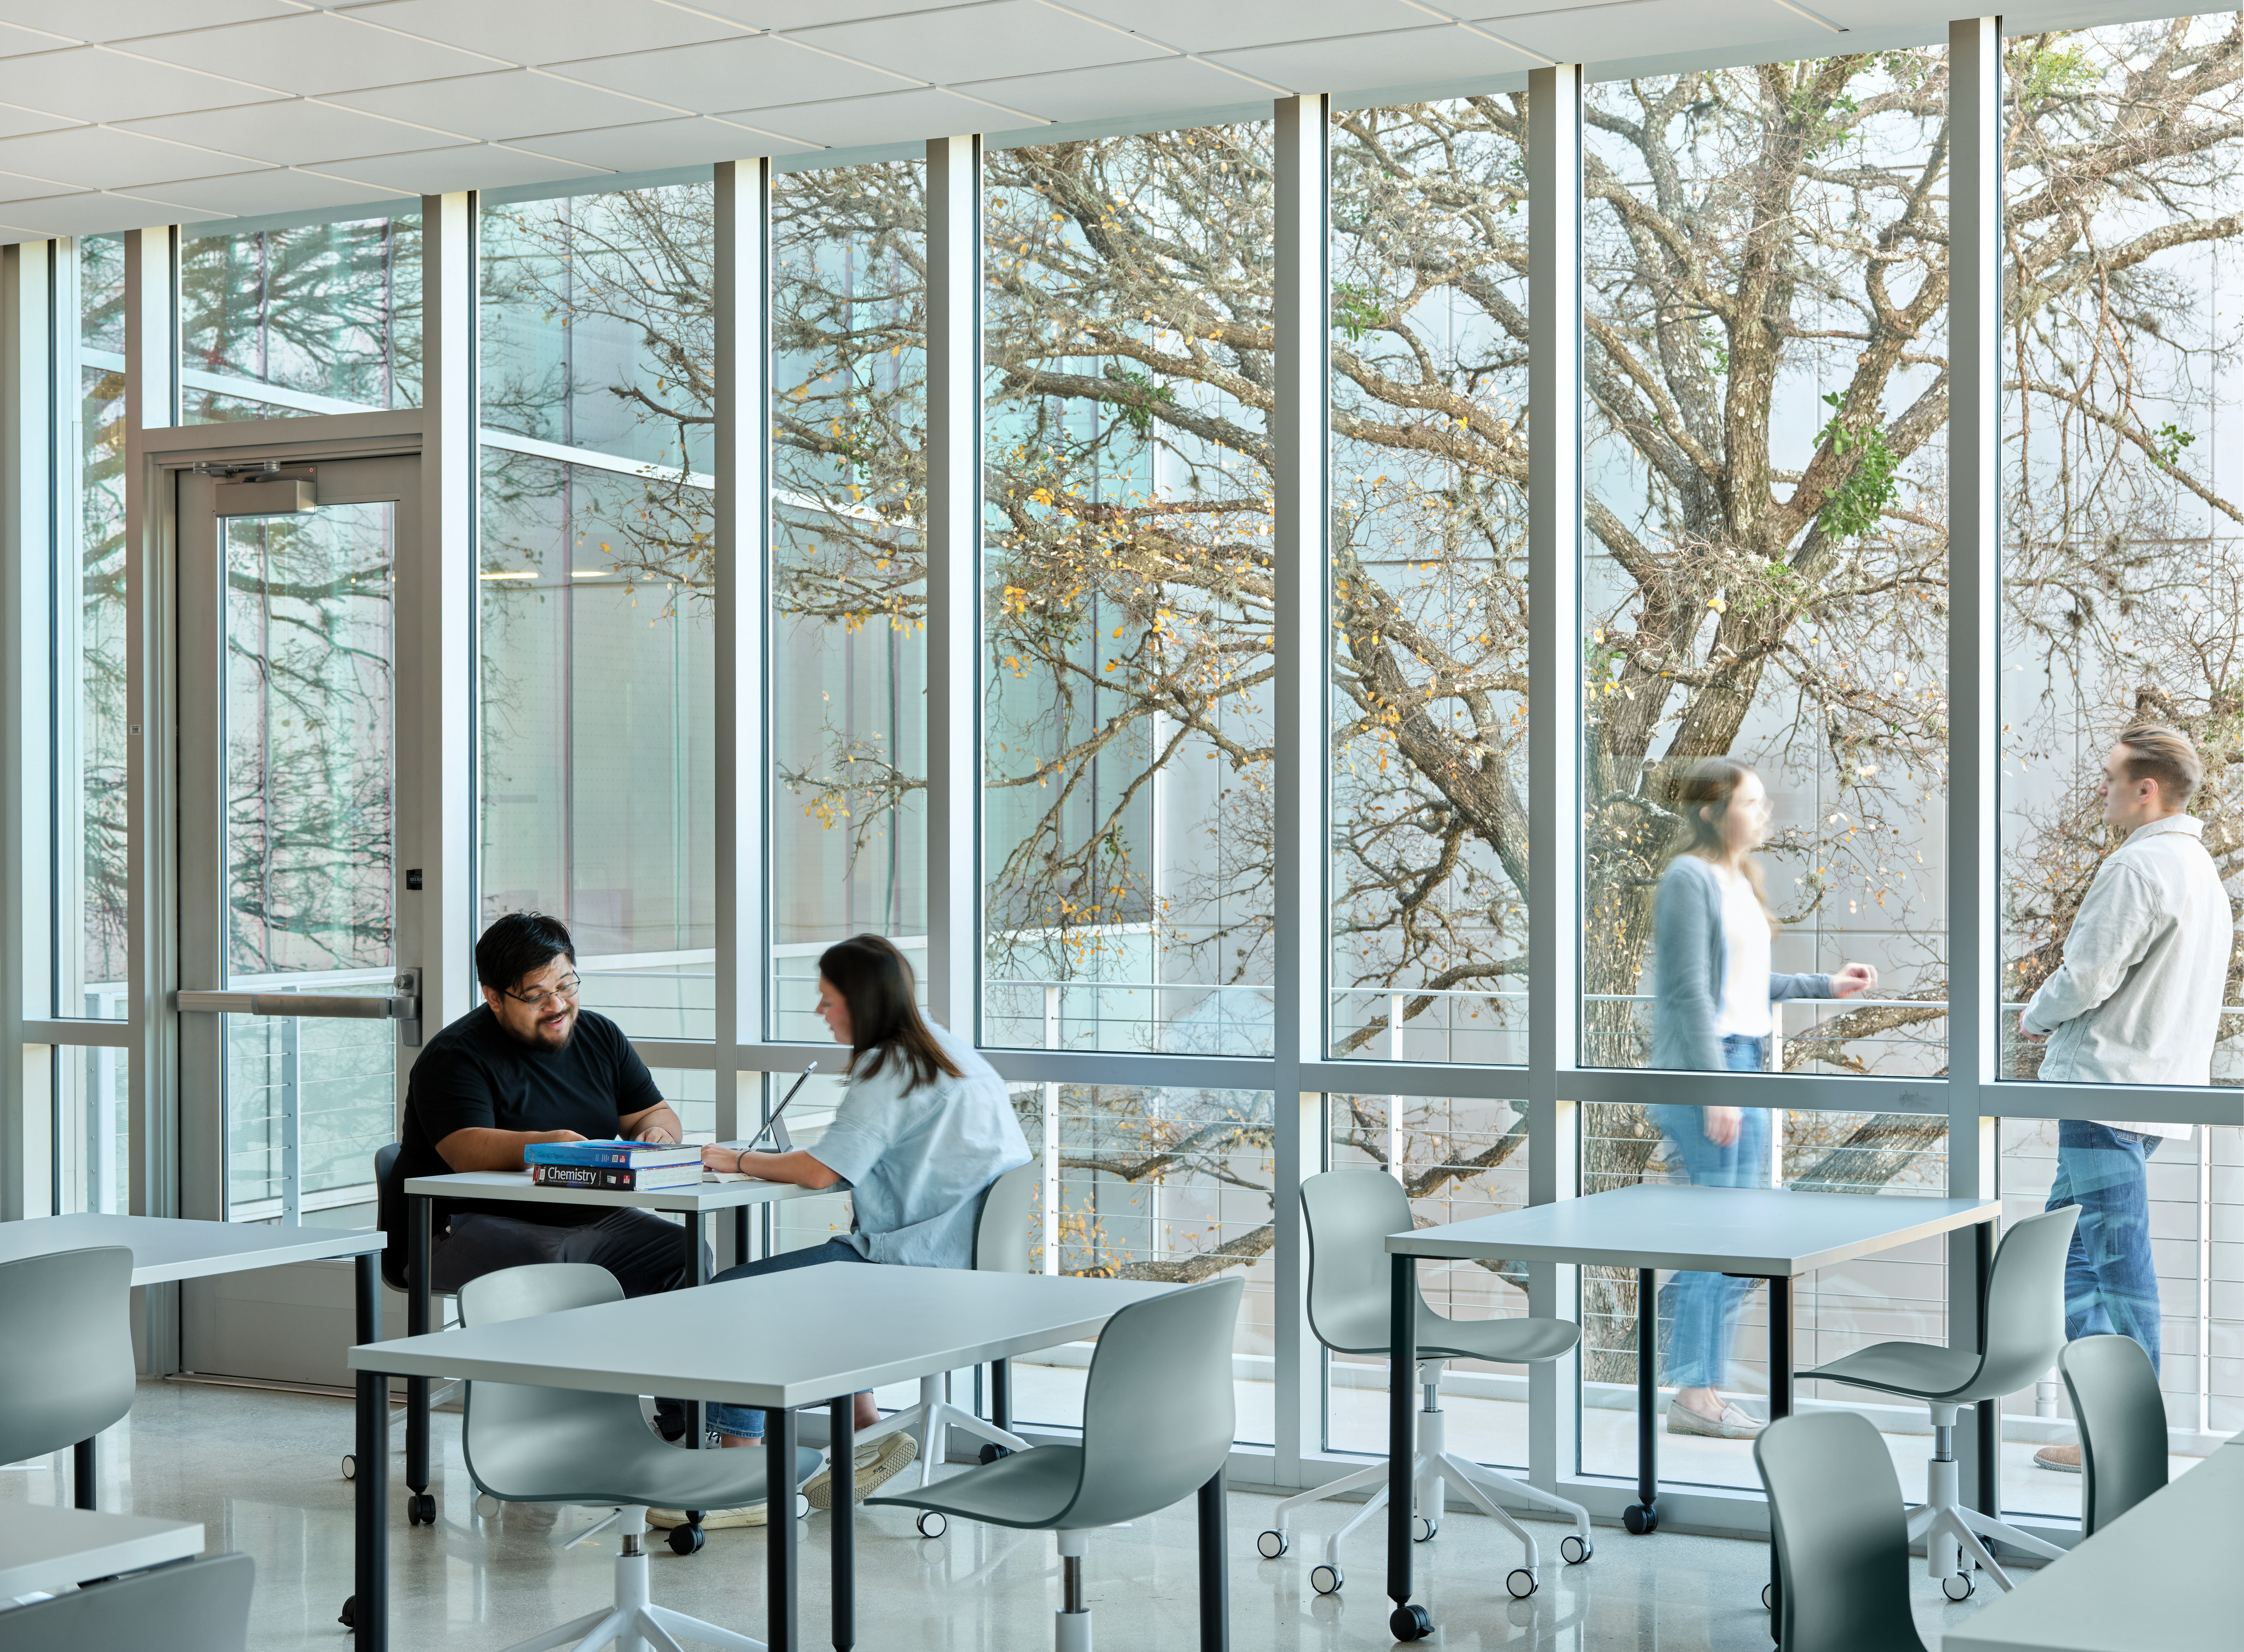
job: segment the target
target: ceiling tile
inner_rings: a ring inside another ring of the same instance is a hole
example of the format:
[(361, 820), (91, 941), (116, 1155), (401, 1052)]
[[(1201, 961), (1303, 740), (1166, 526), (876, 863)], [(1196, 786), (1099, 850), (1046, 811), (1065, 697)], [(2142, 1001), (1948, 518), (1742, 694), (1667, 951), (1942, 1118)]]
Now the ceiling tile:
[(71, 38), (89, 42), (111, 42), (155, 34), (300, 13), (310, 8), (290, 0), (0, 0), (0, 20), (33, 28), (66, 32)]
[(1443, 26), (1252, 48), (1212, 54), (1213, 60), (1301, 93), (1335, 92), (1524, 71), (1540, 65), (1540, 60), (1459, 26)]
[(51, 179), (71, 186), (105, 189), (145, 185), (211, 174), (214, 169), (238, 169), (239, 158), (110, 127), (85, 127), (0, 139), (0, 169)]
[(524, 65), (600, 56), (626, 44), (633, 51), (659, 49), (739, 37), (742, 26), (656, 0), (477, 0), (470, 5), (456, 0), (382, 0), (378, 3), (350, 7), (344, 15)]
[(735, 111), (728, 118), (786, 136), (827, 147), (855, 147), (916, 141), (990, 130), (1014, 130), (1031, 122), (1017, 115), (941, 89), (929, 88), (877, 96)]
[(749, 29), (785, 30), (894, 14), (908, 3), (909, 0), (691, 0), (697, 7), (731, 19)]
[(63, 186), (56, 180), (30, 177), (10, 172), (0, 172), (0, 203), (16, 200), (52, 196)]
[(8, 77), (10, 101), (72, 119), (96, 122), (131, 119), (262, 100), (273, 96), (269, 88), (96, 46), (81, 46), (11, 61)]
[(520, 145), (536, 152), (620, 172), (644, 172), (811, 151), (820, 145), (774, 138), (704, 116), (526, 138)]
[(0, 23), (0, 59), (27, 54), (56, 50), (74, 44), (73, 38)]
[(790, 38), (913, 78), (941, 84), (1141, 60), (1164, 53), (1146, 41), (1029, 0), (986, 0), (983, 3), (794, 30)]
[(636, 124), (676, 111), (650, 102), (522, 69), (336, 94), (333, 102), (400, 119), (456, 130), (475, 138), (496, 139), (538, 133), (580, 130), (605, 125)]
[(28, 132), (54, 131), (72, 124), (56, 116), (0, 103), (0, 137), (14, 136)]
[(418, 211), (418, 197), (399, 191), (381, 191), (377, 186), (284, 168), (269, 169), (168, 184), (152, 189), (127, 192), (135, 199), (239, 218), (366, 204), (369, 218), (407, 207)]
[(127, 130), (206, 146), (276, 165), (394, 153), (437, 145), (468, 134), (410, 125), (325, 102), (293, 98), (130, 123)]
[(1190, 57), (1169, 57), (1147, 62), (967, 83), (956, 89), (1057, 122), (1099, 120), (1267, 100), (1267, 87)]
[(578, 80), (706, 113), (779, 102), (848, 97), (900, 89), (911, 83), (899, 77), (853, 64), (773, 37), (757, 37), (702, 45), (641, 52), (556, 65), (557, 71)]
[(1815, 24), (1770, 0), (1624, 0), (1624, 3), (1488, 17), (1484, 24), (1491, 32), (1558, 61), (1589, 63), (1649, 57), (1734, 41), (1740, 46), (1817, 32)]
[(506, 65), (494, 59), (377, 28), (340, 14), (316, 12), (138, 41), (132, 49), (195, 68), (236, 76), (294, 92), (311, 96), (430, 78), (453, 77)]
[(1067, 0), (1069, 6), (1182, 51), (1207, 52), (1271, 43), (1328, 37), (1374, 30), (1408, 29), (1435, 22), (1426, 10), (1401, 0)]
[(0, 205), (0, 224), (38, 236), (78, 236), (108, 233), (206, 219), (221, 214), (152, 203), (117, 194), (89, 192)]
[(490, 145), (471, 145), (322, 165), (316, 171), (419, 195), (566, 180), (573, 178), (602, 176), (601, 170), (558, 158)]

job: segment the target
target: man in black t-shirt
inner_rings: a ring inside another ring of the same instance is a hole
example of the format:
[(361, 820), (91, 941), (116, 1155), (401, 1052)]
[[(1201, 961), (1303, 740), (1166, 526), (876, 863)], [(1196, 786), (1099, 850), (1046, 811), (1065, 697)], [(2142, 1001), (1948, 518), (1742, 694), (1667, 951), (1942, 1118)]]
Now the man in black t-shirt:
[[(683, 1128), (623, 1032), (607, 1017), (581, 1010), (572, 941), (564, 926), (551, 917), (524, 913), (500, 917), (478, 941), (475, 957), (484, 1003), (431, 1038), (410, 1071), (397, 1179), (463, 1171), (523, 1170), (524, 1147), (534, 1143), (620, 1137), (678, 1143)], [(648, 1211), (564, 1204), (442, 1199), (435, 1201), (430, 1278), (440, 1292), (498, 1269), (546, 1261), (590, 1263), (609, 1270), (630, 1298), (686, 1286), (691, 1279), (690, 1231)]]

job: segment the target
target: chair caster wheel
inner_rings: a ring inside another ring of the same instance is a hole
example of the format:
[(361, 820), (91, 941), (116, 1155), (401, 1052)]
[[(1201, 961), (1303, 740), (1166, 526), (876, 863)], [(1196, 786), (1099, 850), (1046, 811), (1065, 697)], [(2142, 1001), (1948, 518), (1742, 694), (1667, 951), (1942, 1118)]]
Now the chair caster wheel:
[(948, 1522), (947, 1516), (939, 1511), (927, 1510), (920, 1514), (916, 1523), (920, 1535), (924, 1538), (940, 1538), (946, 1533)]
[(1760, 1600), (1764, 1610), (1773, 1614), (1776, 1609), (1775, 1588), (1774, 1583), (1764, 1584), (1760, 1593)]
[(1289, 1548), (1289, 1541), (1286, 1534), (1274, 1530), (1265, 1530), (1257, 1538), (1257, 1549), (1264, 1559), (1275, 1560), (1284, 1555)]
[(1338, 1593), (1344, 1583), (1344, 1573), (1341, 1568), (1327, 1564), (1321, 1564), (1311, 1570), (1310, 1580), (1314, 1590), (1320, 1595), (1331, 1595)]
[(413, 1526), (436, 1524), (437, 1514), (436, 1502), (433, 1494), (423, 1492), (412, 1494), (407, 1499), (407, 1511), (409, 1524)]
[(978, 1454), (978, 1460), (983, 1465), (987, 1466), (1011, 1454), (1011, 1448), (992, 1442), (988, 1442), (983, 1445)]
[(1432, 1541), (1438, 1534), (1439, 1527), (1438, 1523), (1427, 1521), (1422, 1516), (1413, 1515), (1411, 1529), (1413, 1541), (1422, 1543)]
[(1632, 1534), (1648, 1534), (1657, 1531), (1659, 1525), (1659, 1514), (1655, 1505), (1632, 1505), (1624, 1509), (1623, 1521), (1624, 1528)]
[(806, 1494), (798, 1493), (794, 1500), (794, 1517), (798, 1520), (807, 1519), (812, 1510)]
[(1593, 1540), (1572, 1534), (1562, 1540), (1559, 1547), (1563, 1561), (1569, 1566), (1584, 1564), (1592, 1557), (1595, 1552)]
[(479, 1494), (474, 1503), (474, 1513), (479, 1518), (488, 1520), (498, 1518), (503, 1513), (504, 1506), (500, 1500), (487, 1494)]
[(347, 1628), (355, 1629), (355, 1595), (347, 1597), (342, 1605), (337, 1622)]
[(341, 1478), (346, 1481), (355, 1480), (356, 1470), (356, 1461), (355, 1454), (347, 1453), (341, 1458)]
[(1425, 1638), (1432, 1633), (1433, 1626), (1428, 1610), (1421, 1605), (1412, 1604), (1396, 1608), (1389, 1617), (1389, 1629), (1395, 1639), (1399, 1642), (1409, 1642)]
[(699, 1524), (688, 1523), (672, 1527), (668, 1533), (666, 1541), (673, 1553), (681, 1556), (689, 1556), (701, 1552), (706, 1541), (706, 1534)]
[(1512, 1570), (1506, 1577), (1506, 1588), (1513, 1598), (1522, 1600), (1528, 1598), (1537, 1591), (1538, 1581), (1534, 1573), (1523, 1568)]
[(1944, 1576), (1942, 1580), (1943, 1593), (1950, 1601), (1961, 1601), (1970, 1598), (1976, 1590), (1976, 1580), (1970, 1572), (1963, 1572)]

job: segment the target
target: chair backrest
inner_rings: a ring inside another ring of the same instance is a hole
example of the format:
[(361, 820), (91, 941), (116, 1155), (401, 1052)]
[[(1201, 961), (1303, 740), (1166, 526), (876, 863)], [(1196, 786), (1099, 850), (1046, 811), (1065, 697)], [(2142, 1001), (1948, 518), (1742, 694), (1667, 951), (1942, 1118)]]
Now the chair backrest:
[(1032, 1159), (1002, 1174), (985, 1190), (977, 1222), (972, 1264), (975, 1270), (1023, 1273), (1030, 1272), (1030, 1240), (1031, 1221), (1042, 1170), (1039, 1161)]
[(1855, 1413), (1829, 1412), (1792, 1415), (1772, 1421), (1755, 1440), (1754, 1457), (1768, 1500), (1781, 1597), (1776, 1640), (1786, 1652), (1925, 1652), (1910, 1609), (1906, 1514), (1890, 1453), (1872, 1424)]
[(137, 1372), (131, 1333), (130, 1298), (132, 1253), (123, 1246), (106, 1246), (64, 1251), (0, 1263), (0, 1463), (40, 1455), (92, 1437), (125, 1415), (132, 1403)]
[(1080, 1477), (1074, 1499), (1055, 1526), (1062, 1530), (1117, 1525), (1173, 1505), (1208, 1480), (1227, 1461), (1236, 1430), (1232, 1349), (1244, 1279), (1235, 1275), (1188, 1287), (1121, 1309), (1104, 1326), (1093, 1354), (1085, 1389)]
[(229, 1552), (159, 1568), (9, 1609), (4, 1613), (4, 1643), (10, 1652), (243, 1652), (247, 1647), (255, 1567), (250, 1555)]
[(1410, 1231), (1415, 1225), (1405, 1191), (1396, 1178), (1379, 1170), (1365, 1169), (1326, 1172), (1305, 1178), (1300, 1192), (1309, 1244), (1308, 1318), (1314, 1332), (1326, 1346), (1336, 1352), (1385, 1353), (1391, 1345), (1390, 1259), (1381, 1243), (1386, 1235)]
[(2169, 1482), (2167, 1416), (2157, 1375), (2146, 1351), (2132, 1338), (2099, 1334), (2068, 1344), (2058, 1358), (2078, 1425), (2082, 1449), (2084, 1534), (2090, 1535)]
[(2065, 1274), (2066, 1257), (2079, 1212), (2078, 1206), (2066, 1206), (2018, 1220), (2004, 1234), (1992, 1264), (1987, 1297), (1988, 1329), (1981, 1365), (1970, 1388), (1984, 1396), (2013, 1393), (2031, 1386), (2048, 1372), (2065, 1344)]
[[(540, 1438), (567, 1439), (584, 1432), (645, 1430), (637, 1399), (630, 1396), (487, 1381), (467, 1383), (463, 1425), (463, 1455), (477, 1487), (503, 1499), (517, 1495), (522, 1488), (509, 1483), (504, 1465), (523, 1460), (524, 1444)], [(587, 1264), (536, 1264), (500, 1270), (465, 1283), (457, 1294), (463, 1325), (470, 1327), (621, 1300), (623, 1289), (607, 1269)]]
[(375, 1180), (377, 1190), (377, 1224), (387, 1238), (380, 1270), (383, 1279), (390, 1288), (402, 1291), (408, 1288), (407, 1264), (408, 1236), (405, 1230), (405, 1200), (395, 1174), (395, 1165), (402, 1150), (402, 1143), (391, 1143), (378, 1148), (375, 1156)]

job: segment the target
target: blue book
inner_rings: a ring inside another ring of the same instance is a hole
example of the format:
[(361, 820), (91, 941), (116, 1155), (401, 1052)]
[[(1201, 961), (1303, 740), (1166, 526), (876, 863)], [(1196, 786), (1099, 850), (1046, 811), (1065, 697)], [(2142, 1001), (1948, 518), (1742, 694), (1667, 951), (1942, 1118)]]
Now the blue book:
[(524, 1150), (524, 1163), (642, 1169), (666, 1165), (700, 1163), (700, 1150), (698, 1146), (618, 1140), (531, 1143)]

